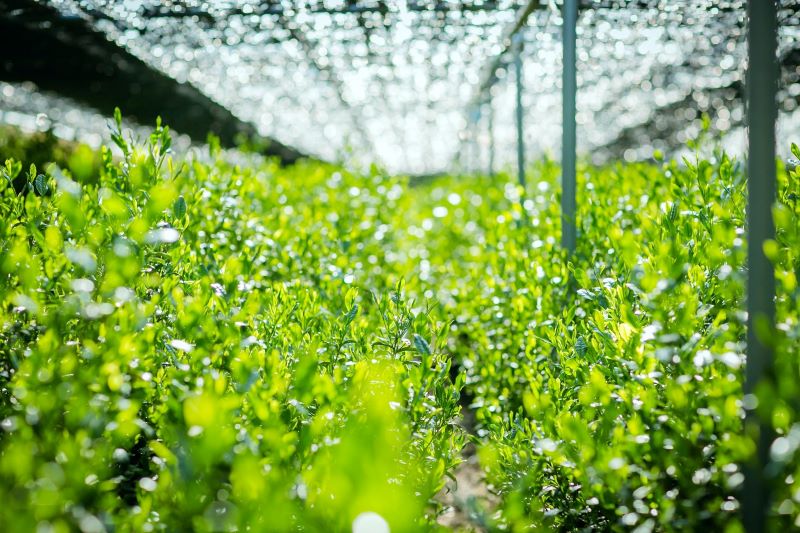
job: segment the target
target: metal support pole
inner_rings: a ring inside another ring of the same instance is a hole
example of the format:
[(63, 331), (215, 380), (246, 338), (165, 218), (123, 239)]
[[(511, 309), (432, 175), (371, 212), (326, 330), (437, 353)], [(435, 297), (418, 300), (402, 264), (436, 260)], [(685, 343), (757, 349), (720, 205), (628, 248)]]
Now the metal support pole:
[(517, 140), (517, 170), (519, 183), (524, 190), (526, 188), (525, 165), (525, 156), (523, 124), (523, 113), (522, 94), (523, 88), (522, 55), (523, 42), (521, 35), (518, 33), (513, 36), (513, 53), (515, 73), (516, 93), (516, 118)]
[[(755, 394), (760, 384), (765, 381), (770, 382), (773, 375), (773, 349), (763, 335), (764, 325), (774, 326), (775, 297), (774, 267), (764, 253), (763, 246), (766, 240), (773, 239), (775, 234), (771, 211), (775, 200), (776, 167), (775, 150), (776, 97), (778, 69), (776, 57), (777, 29), (776, 5), (774, 0), (751, 0), (747, 2), (749, 58), (747, 80), (748, 161), (747, 165), (748, 195), (747, 221), (748, 225), (747, 346), (746, 373), (744, 391), (747, 395)], [(742, 497), (743, 524), (747, 533), (760, 533), (767, 530), (767, 518), (770, 501), (770, 483), (765, 471), (768, 466), (772, 432), (769, 418), (761, 419), (752, 407), (746, 412), (745, 431), (757, 441), (757, 455), (744, 467), (745, 478)]]
[(465, 163), (465, 170), (467, 174), (472, 174), (473, 170), (472, 166), (473, 160), (473, 155), (474, 145), (472, 139), (472, 129), (471, 124), (468, 128), (466, 135), (467, 135), (466, 146)]
[(494, 176), (495, 162), (495, 150), (494, 127), (494, 111), (492, 98), (490, 93), (487, 100), (487, 117), (488, 151), (488, 176)]
[(468, 115), (468, 122), (467, 131), (469, 151), (467, 159), (468, 170), (471, 175), (479, 171), (479, 167), (477, 163), (480, 157), (480, 149), (478, 141), (478, 123), (480, 115), (479, 108), (475, 107), (469, 110)]
[(479, 140), (479, 125), (477, 122), (473, 124), (472, 133), (472, 142), (473, 146), (472, 159), (472, 173), (477, 175), (480, 171), (481, 148)]
[(577, 89), (576, 72), (576, 37), (577, 15), (577, 0), (565, 0), (563, 7), (563, 69), (562, 88), (563, 104), (562, 175), (562, 196), (561, 200), (562, 216), (562, 247), (571, 253), (575, 250), (576, 240), (575, 216), (576, 210), (576, 93)]
[(473, 171), (472, 165), (473, 161), (473, 152), (474, 148), (473, 139), (473, 134), (472, 115), (470, 111), (468, 115), (467, 126), (465, 132), (465, 158), (464, 160), (465, 172), (470, 175)]
[(481, 110), (480, 106), (476, 106), (473, 117), (472, 137), (474, 146), (473, 159), (473, 173), (478, 175), (481, 171), (481, 159), (482, 153), (480, 139), (480, 130)]

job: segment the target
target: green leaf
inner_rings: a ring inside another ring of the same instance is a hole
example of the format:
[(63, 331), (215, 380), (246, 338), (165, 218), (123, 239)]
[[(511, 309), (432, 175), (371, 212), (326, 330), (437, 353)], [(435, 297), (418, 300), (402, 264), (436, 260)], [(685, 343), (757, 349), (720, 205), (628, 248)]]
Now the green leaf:
[(34, 189), (36, 193), (40, 196), (46, 196), (49, 192), (49, 188), (46, 176), (42, 174), (36, 176), (33, 182)]
[(763, 251), (765, 255), (771, 262), (775, 263), (778, 261), (780, 252), (780, 247), (777, 241), (770, 239), (763, 242)]
[(594, 301), (595, 299), (595, 294), (592, 292), (584, 288), (577, 290), (577, 294), (581, 296), (583, 298), (590, 301)]
[(431, 349), (429, 344), (424, 338), (417, 334), (414, 333), (413, 340), (415, 347), (419, 353), (426, 355), (431, 355)]
[(588, 347), (583, 337), (582, 336), (577, 339), (575, 346), (575, 349), (577, 354), (582, 357), (586, 355)]
[(181, 194), (176, 200), (173, 205), (173, 212), (176, 218), (182, 219), (186, 215), (187, 207), (186, 201)]
[(354, 320), (358, 313), (359, 308), (357, 304), (354, 304), (348, 312), (346, 313), (345, 318), (345, 324), (347, 325), (351, 324), (353, 320)]

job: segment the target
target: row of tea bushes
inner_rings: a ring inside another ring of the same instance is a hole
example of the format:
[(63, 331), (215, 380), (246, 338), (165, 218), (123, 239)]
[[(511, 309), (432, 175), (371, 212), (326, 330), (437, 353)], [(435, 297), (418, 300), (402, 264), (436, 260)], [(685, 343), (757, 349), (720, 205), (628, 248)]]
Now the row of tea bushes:
[[(414, 531), (436, 529), (442, 499), (436, 496), (458, 469), (465, 443), (474, 441), (493, 498), (467, 501), (464, 518), (477, 529), (506, 530), (737, 530), (742, 464), (754, 447), (742, 434), (745, 256), (745, 183), (740, 164), (717, 152), (691, 160), (583, 168), (580, 174), (579, 250), (570, 258), (559, 249), (558, 168), (546, 160), (535, 166), (531, 189), (522, 192), (509, 177), (444, 177), (410, 187), (405, 179), (314, 163), (281, 168), (272, 162), (221, 153), (172, 157), (168, 129), (160, 127), (142, 144), (126, 139), (118, 123), (111, 135), (121, 157), (103, 148), (88, 172), (86, 153), (40, 169), (9, 159), (3, 171), (0, 228), (0, 294), (3, 300), (0, 338), (0, 520), (13, 531), (194, 530)], [(776, 240), (766, 250), (777, 266), (779, 327), (762, 332), (775, 342), (778, 368), (774, 385), (761, 391), (759, 408), (777, 431), (772, 449), (775, 526), (792, 527), (800, 517), (798, 407), (798, 176), (781, 171)], [(476, 422), (462, 430), (462, 407)]]

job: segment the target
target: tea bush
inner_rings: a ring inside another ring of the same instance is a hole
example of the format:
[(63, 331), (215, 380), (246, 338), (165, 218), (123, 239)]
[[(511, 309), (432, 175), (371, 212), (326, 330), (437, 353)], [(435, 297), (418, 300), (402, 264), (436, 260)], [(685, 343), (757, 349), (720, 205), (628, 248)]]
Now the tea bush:
[[(753, 454), (753, 442), (742, 435), (742, 391), (745, 329), (744, 296), (746, 245), (744, 238), (746, 185), (740, 164), (715, 151), (708, 158), (584, 169), (579, 179), (579, 249), (568, 262), (558, 246), (560, 215), (552, 194), (559, 170), (546, 163), (537, 168), (540, 181), (525, 202), (525, 215), (516, 206), (521, 191), (508, 184), (504, 190), (486, 191), (478, 182), (459, 194), (477, 205), (446, 217), (435, 231), (444, 242), (464, 244), (455, 261), (444, 255), (432, 284), (448, 289), (438, 296), (448, 303), (457, 324), (450, 348), (467, 374), (465, 394), (471, 396), (485, 443), (480, 456), (496, 491), (504, 498), (494, 526), (523, 531), (533, 526), (569, 531), (607, 529), (647, 531), (739, 528), (737, 497), (743, 480), (740, 464)], [(774, 482), (773, 528), (800, 527), (797, 448), (799, 443), (798, 407), (799, 339), (797, 278), (800, 274), (797, 175), (781, 171), (776, 211), (777, 240), (766, 247), (775, 262), (778, 285), (778, 328), (761, 334), (777, 348), (777, 366), (775, 388), (761, 390), (761, 415), (773, 423), (778, 437), (773, 446), (771, 472)]]
[[(447, 327), (426, 311), (427, 302), (409, 300), (385, 256), (383, 239), (374, 233), (391, 218), (400, 185), (377, 176), (357, 176), (333, 168), (311, 165), (283, 171), (270, 162), (253, 168), (169, 158), (169, 130), (159, 127), (144, 146), (132, 146), (118, 130), (113, 136), (124, 155), (118, 162), (105, 149), (99, 178), (81, 184), (55, 166), (42, 175), (32, 166), (27, 174), (28, 192), (19, 196), (7, 183), (2, 194), (2, 347), (2, 522), (17, 530), (225, 530), (246, 525), (252, 530), (346, 530), (360, 512), (378, 512), (395, 531), (416, 530), (429, 522), (430, 501), (460, 458), (463, 436), (457, 425), (460, 381), (450, 381), (450, 363), (443, 350)], [(8, 161), (5, 171), (9, 182), (23, 172), (19, 163)]]
[[(469, 512), (475, 528), (498, 530), (737, 530), (741, 465), (754, 450), (742, 429), (746, 186), (740, 165), (719, 151), (691, 160), (583, 168), (580, 175), (579, 248), (571, 258), (559, 249), (558, 168), (547, 160), (536, 165), (532, 188), (524, 192), (507, 177), (444, 177), (410, 187), (406, 179), (309, 162), (285, 168), (256, 157), (234, 159), (211, 145), (208, 153), (173, 157), (168, 128), (159, 126), (143, 144), (124, 137), (118, 116), (112, 138), (121, 156), (104, 147), (87, 172), (87, 154), (42, 169), (13, 158), (6, 161), (0, 201), (0, 296), (3, 302), (0, 347), (0, 521), (10, 531), (224, 531), (347, 531), (376, 520), (394, 531), (436, 530), (445, 480), (456, 473), (466, 441), (475, 442), (494, 499), (477, 498)], [(797, 176), (781, 171), (776, 240), (767, 246), (778, 278), (778, 327), (768, 335), (778, 352), (774, 386), (761, 392), (759, 410), (773, 423), (774, 526), (800, 525), (798, 390), (800, 237)], [(473, 435), (461, 428), (462, 407), (476, 415)]]
[[(531, 527), (568, 531), (606, 529), (646, 531), (681, 530), (739, 530), (738, 495), (743, 479), (741, 465), (753, 452), (753, 442), (742, 435), (742, 392), (745, 328), (744, 295), (746, 248), (744, 237), (746, 186), (741, 166), (719, 151), (705, 159), (585, 168), (579, 179), (579, 248), (568, 262), (558, 246), (560, 215), (552, 194), (558, 170), (547, 163), (538, 168), (539, 183), (526, 202), (525, 215), (516, 206), (520, 191), (508, 184), (503, 191), (485, 191), (478, 182), (462, 194), (479, 206), (453, 213), (434, 230), (444, 240), (433, 249), (444, 249), (446, 242), (464, 244), (455, 261), (444, 255), (432, 284), (448, 288), (441, 296), (457, 320), (451, 348), (467, 375), (465, 394), (472, 396), (484, 443), (481, 458), (496, 491), (504, 498), (493, 526), (523, 531)], [(797, 175), (781, 171), (776, 211), (777, 240), (766, 247), (775, 262), (778, 285), (778, 328), (761, 332), (777, 349), (777, 369), (774, 389), (761, 390), (761, 415), (772, 422), (778, 437), (771, 450), (775, 497), (772, 528), (800, 527), (800, 491), (797, 482), (799, 342), (797, 278), (800, 274)]]

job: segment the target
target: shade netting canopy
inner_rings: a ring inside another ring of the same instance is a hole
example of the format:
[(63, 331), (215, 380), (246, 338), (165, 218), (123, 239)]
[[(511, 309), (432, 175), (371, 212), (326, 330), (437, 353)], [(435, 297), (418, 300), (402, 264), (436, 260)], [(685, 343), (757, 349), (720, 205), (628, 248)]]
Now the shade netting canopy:
[[(561, 2), (514, 0), (361, 0), (263, 1), (49, 0), (63, 15), (85, 17), (111, 40), (178, 81), (189, 83), (268, 136), (313, 155), (332, 160), (350, 152), (363, 161), (374, 161), (395, 172), (425, 173), (449, 169), (455, 164), (474, 170), (486, 168), (491, 149), (499, 166), (514, 161), (513, 74), (508, 70), (511, 32), (523, 17), (517, 33), (524, 42), (523, 61), (525, 124), (524, 139), (528, 153), (560, 151), (561, 105)], [(677, 150), (700, 129), (702, 113), (708, 113), (713, 128), (726, 134), (730, 150), (742, 149), (746, 58), (746, 3), (741, 0), (600, 0), (580, 2), (577, 48), (578, 96), (577, 101), (578, 151), (599, 160), (615, 157), (630, 159), (648, 157), (654, 149)], [(782, 70), (778, 151), (800, 130), (797, 113), (800, 19), (797, 0), (780, 0), (779, 58)]]

